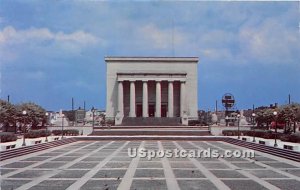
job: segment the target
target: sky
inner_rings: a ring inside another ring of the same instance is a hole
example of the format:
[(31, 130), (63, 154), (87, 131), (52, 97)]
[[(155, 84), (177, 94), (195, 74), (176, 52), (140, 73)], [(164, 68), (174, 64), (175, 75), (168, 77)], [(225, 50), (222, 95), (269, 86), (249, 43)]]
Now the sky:
[(256, 106), (267, 105), (275, 103), (282, 104), (288, 103), (288, 93), (293, 102), (300, 102), (300, 7), (299, 2), (222, 2), (178, 1), (174, 2), (166, 1), (142, 1), (138, 2), (122, 1), (107, 2), (103, 1), (34, 1), (0, 0), (0, 91), (1, 99), (7, 99), (8, 94), (12, 103), (35, 102), (48, 110), (71, 109), (71, 97), (75, 99), (75, 108), (82, 107), (85, 100), (87, 110), (93, 106), (100, 109), (105, 109), (106, 103), (106, 73), (105, 56), (194, 56), (199, 57), (198, 72), (198, 103), (199, 110), (213, 110), (216, 99), (219, 103), (219, 109), (222, 109), (221, 100), (223, 94), (230, 93), (235, 96), (237, 109), (247, 109)]

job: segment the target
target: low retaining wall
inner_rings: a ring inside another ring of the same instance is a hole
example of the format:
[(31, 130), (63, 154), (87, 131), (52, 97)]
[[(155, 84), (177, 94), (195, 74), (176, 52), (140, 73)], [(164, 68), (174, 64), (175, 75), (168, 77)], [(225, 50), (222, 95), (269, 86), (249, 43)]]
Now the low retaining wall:
[[(20, 138), (15, 141), (10, 142), (0, 143), (0, 151), (3, 151), (18, 148), (22, 147), (23, 142), (23, 138)], [(30, 146), (38, 144), (46, 143), (46, 138), (44, 137), (40, 137), (38, 138), (26, 138), (25, 141), (26, 146)], [(61, 136), (48, 136), (48, 142), (56, 141), (61, 139)]]
[[(210, 126), (211, 134), (215, 136), (220, 136), (224, 135), (222, 134), (223, 130), (238, 130), (238, 127), (236, 126)], [(250, 130), (251, 126), (240, 126), (240, 130)]]
[[(79, 135), (81, 135), (82, 132), (83, 134), (84, 135), (88, 135), (92, 133), (93, 129), (93, 127), (91, 126), (64, 126), (63, 129), (66, 130), (70, 129), (74, 129), (79, 131)], [(51, 131), (54, 130), (62, 130), (62, 127), (60, 126), (49, 126), (47, 129)]]
[[(255, 137), (255, 142), (253, 142), (253, 137), (251, 136), (242, 136), (241, 135), (240, 140), (243, 140), (247, 142), (251, 142), (259, 144), (262, 144), (268, 146), (274, 147), (275, 141), (274, 139), (266, 139), (258, 137)], [(277, 139), (277, 142), (278, 148), (291, 150), (295, 151), (300, 152), (300, 143), (295, 143), (282, 141), (279, 139)], [(238, 137), (233, 137), (236, 138)]]

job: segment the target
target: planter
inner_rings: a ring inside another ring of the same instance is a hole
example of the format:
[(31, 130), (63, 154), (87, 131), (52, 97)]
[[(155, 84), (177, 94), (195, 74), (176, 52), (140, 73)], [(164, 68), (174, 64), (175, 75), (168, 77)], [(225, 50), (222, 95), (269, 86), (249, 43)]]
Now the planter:
[(30, 139), (29, 141), (29, 145), (33, 145), (42, 143), (42, 140), (40, 139)]
[(296, 151), (300, 150), (300, 144), (299, 146), (295, 145), (284, 144), (283, 147), (284, 149)]
[[(52, 141), (55, 141), (60, 139), (62, 137), (53, 136), (55, 137), (51, 137)], [(48, 139), (50, 140), (49, 137)]]
[(261, 140), (259, 140), (258, 143), (264, 145), (266, 145), (266, 142)]
[(16, 144), (9, 144), (7, 145), (1, 145), (1, 151), (9, 150), (12, 149), (16, 148)]

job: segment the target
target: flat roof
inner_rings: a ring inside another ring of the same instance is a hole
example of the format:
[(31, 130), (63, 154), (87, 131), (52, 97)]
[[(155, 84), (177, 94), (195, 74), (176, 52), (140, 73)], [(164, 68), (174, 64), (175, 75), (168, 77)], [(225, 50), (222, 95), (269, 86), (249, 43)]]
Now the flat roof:
[(134, 57), (127, 57), (111, 56), (107, 56), (109, 57), (105, 57), (105, 61), (108, 62), (112, 62), (116, 61), (121, 62), (157, 62), (198, 62), (199, 60), (199, 58), (197, 57)]
[(185, 72), (154, 72), (156, 71), (150, 72), (141, 72), (138, 71), (134, 72), (118, 72), (117, 75), (187, 75), (187, 73)]

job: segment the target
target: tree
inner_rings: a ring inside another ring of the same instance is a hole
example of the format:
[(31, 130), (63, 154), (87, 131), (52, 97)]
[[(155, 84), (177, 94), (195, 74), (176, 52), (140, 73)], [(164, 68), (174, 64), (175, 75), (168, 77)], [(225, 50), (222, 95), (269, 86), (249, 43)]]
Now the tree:
[(100, 113), (99, 117), (101, 126), (105, 126), (106, 124), (106, 118), (104, 113)]
[(262, 109), (258, 109), (256, 112), (256, 120), (258, 125), (261, 125), (266, 124), (267, 128), (268, 130), (269, 128), (269, 124), (270, 126), (271, 122), (275, 120), (273, 113), (273, 112), (277, 110), (276, 109), (268, 108), (264, 108)]
[(2, 125), (5, 132), (7, 131), (10, 126), (14, 126), (16, 131), (17, 112), (17, 111), (16, 107), (12, 104), (6, 101), (0, 99), (0, 125)]
[[(21, 124), (22, 122), (24, 127), (25, 125), (29, 124), (31, 127), (31, 129), (36, 129), (40, 123), (43, 127), (45, 123), (47, 118), (46, 117), (46, 111), (40, 106), (34, 103), (30, 102), (27, 103), (23, 103), (17, 106), (18, 114), (18, 120)], [(23, 113), (21, 112), (26, 111), (26, 115), (21, 114)]]
[(295, 103), (291, 103), (293, 104), (284, 105), (280, 107), (280, 113), (282, 116), (282, 120), (287, 121), (285, 122), (289, 125), (287, 126), (290, 127), (292, 122), (293, 124), (293, 131), (295, 134), (296, 130), (296, 122), (300, 120), (300, 104)]

